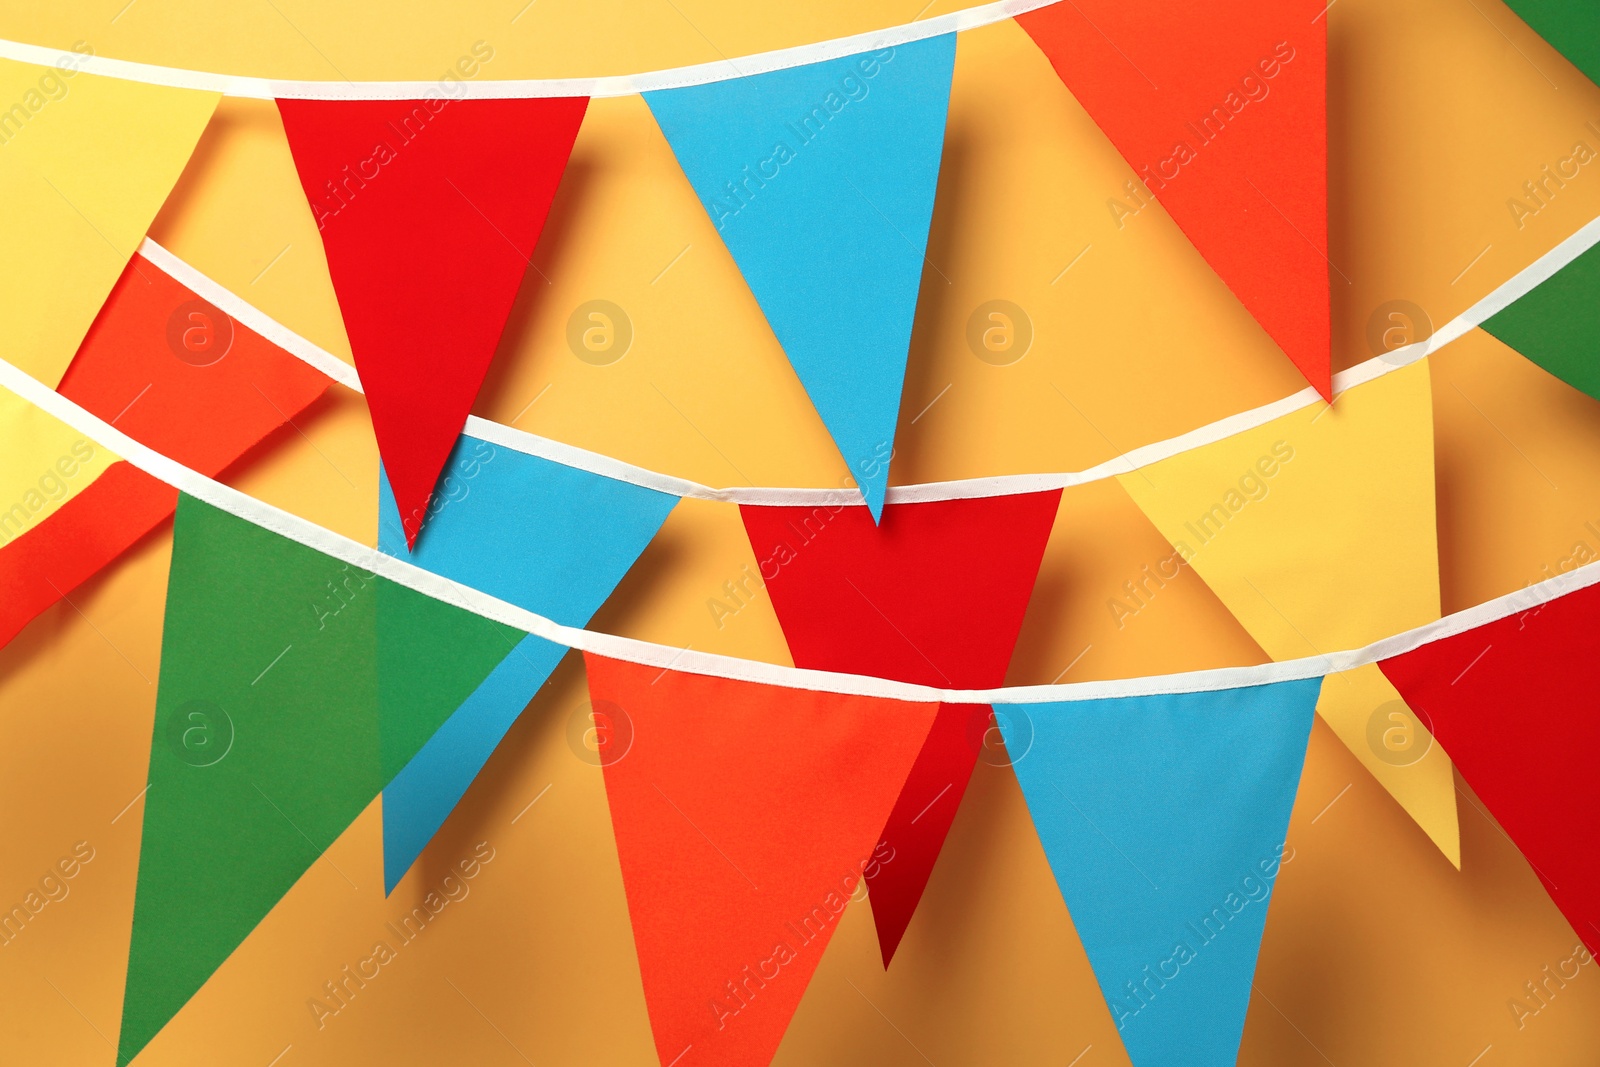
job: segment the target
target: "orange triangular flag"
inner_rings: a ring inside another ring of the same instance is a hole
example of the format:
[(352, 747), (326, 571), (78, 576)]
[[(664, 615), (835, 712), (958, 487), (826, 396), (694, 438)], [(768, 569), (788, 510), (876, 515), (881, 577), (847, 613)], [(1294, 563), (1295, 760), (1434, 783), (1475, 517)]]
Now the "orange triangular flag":
[(585, 655), (592, 703), (612, 724), (601, 737), (600, 754), (649, 1015), (662, 1067), (756, 1067), (770, 1062), (844, 908), (873, 865), (893, 862), (878, 836), (933, 722), (937, 705), (829, 694), (673, 672)]
[(1211, 266), (1318, 391), (1331, 399), (1326, 169), (1326, 25), (1322, 0), (1182, 0), (1073, 0), (1016, 17), (1043, 51), (1067, 86), (1139, 175), (1138, 197), (1153, 193)]

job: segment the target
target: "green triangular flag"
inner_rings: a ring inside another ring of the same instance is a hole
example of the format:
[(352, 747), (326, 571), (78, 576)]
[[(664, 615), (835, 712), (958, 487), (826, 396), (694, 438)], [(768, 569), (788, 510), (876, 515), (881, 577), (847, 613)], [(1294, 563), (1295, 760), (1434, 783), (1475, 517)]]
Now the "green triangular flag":
[(377, 652), (381, 767), (383, 781), (386, 786), (526, 634), (381, 579), (378, 594)]
[(1507, 6), (1553, 47), (1560, 52), (1592, 81), (1600, 85), (1600, 6), (1593, 0), (1507, 0)]
[(522, 634), (375, 577), (185, 495), (177, 510), (118, 1064), (127, 1064), (152, 1039), (381, 790), (390, 771), (401, 767)]
[(1539, 366), (1589, 395), (1600, 399), (1600, 245), (1592, 247), (1520, 299), (1482, 323), (1482, 328)]

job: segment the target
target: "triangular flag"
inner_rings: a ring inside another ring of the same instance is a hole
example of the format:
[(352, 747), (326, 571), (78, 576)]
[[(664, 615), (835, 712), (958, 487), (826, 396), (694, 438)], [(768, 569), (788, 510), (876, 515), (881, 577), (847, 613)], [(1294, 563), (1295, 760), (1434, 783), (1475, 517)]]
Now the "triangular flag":
[[(388, 481), (380, 477), (379, 547), (383, 551), (570, 626), (583, 627), (631, 567), (678, 500), (674, 496), (584, 471), (463, 435), (445, 470), (427, 536), (409, 551)], [(555, 668), (567, 649), (527, 634), (511, 650), (502, 647), (467, 698), (391, 780), (383, 793), (385, 884), (391, 891), (451, 812), (508, 729)]]
[(1483, 329), (1537, 365), (1590, 396), (1600, 398), (1600, 314), (1600, 244), (1590, 248), (1531, 291), (1481, 324)]
[(507, 99), (433, 99), (422, 100), (278, 101), (295, 164), (320, 229), (335, 290), (366, 393), (378, 442), (410, 542), (415, 541), (439, 474), (483, 381), (558, 186), (587, 104), (587, 98)]
[(1041, 843), (1134, 1067), (1233, 1067), (1238, 1055), (1270, 894), (1281, 863), (1288, 824), (1303, 765), (1320, 678), (1224, 691), (996, 707), (996, 714)]
[(589, 656), (585, 656), (592, 702), (631, 722), (631, 745), (621, 749), (618, 730), (602, 735), (600, 754), (646, 1000), (661, 1067), (759, 1067), (770, 1062), (843, 911), (862, 877), (877, 861), (878, 835), (934, 718), (936, 705), (837, 695), (706, 677)]
[(75, 502), (120, 461), (119, 456), (10, 390), (0, 388), (0, 498), (10, 506), (0, 513), (0, 562)]
[(1506, 0), (1507, 6), (1547, 42), (1564, 56), (1593, 82), (1600, 85), (1600, 8), (1588, 0)]
[[(178, 503), (118, 1064), (126, 1064), (152, 1039), (381, 790), (384, 763), (403, 759), (402, 730), (385, 733), (390, 750), (380, 754), (378, 660), (390, 669), (409, 661), (406, 680), (413, 683), (454, 669), (447, 658), (463, 649), (460, 632), (477, 633), (498, 626), (377, 577), (183, 495)], [(415, 697), (405, 706), (413, 723), (447, 715)], [(382, 651), (375, 632), (380, 596), (389, 622)]]
[(954, 34), (827, 61), (702, 85), (643, 94), (685, 174), (713, 221), (876, 517), (881, 513), (941, 159), (955, 51)]
[(1466, 780), (1521, 851), (1579, 937), (1591, 951), (1600, 952), (1600, 855), (1593, 846), (1600, 833), (1600, 799), (1594, 788), (1594, 765), (1600, 753), (1600, 701), (1600, 587), (1591, 586), (1383, 662), (1382, 670), (1417, 711), (1426, 716), (1438, 741), (1447, 749)]
[[(1060, 500), (1060, 490), (1028, 494), (888, 505), (876, 527), (863, 507), (742, 507), (743, 519), (794, 662), (804, 668), (873, 675), (944, 688), (988, 688), (1002, 686)], [(888, 966), (920, 899), (973, 770), (991, 714), (985, 705), (941, 705), (938, 717), (880, 836), (895, 859), (878, 867), (868, 883), (884, 966)]]
[[(219, 474), (275, 430), (290, 422), (327, 389), (330, 379), (238, 323), (136, 254), (116, 285), (59, 385), (59, 392), (137, 440), (210, 477)], [(66, 462), (53, 470), (71, 501), (8, 542), (5, 522), (0, 519), (0, 646), (11, 639), (28, 621), (105, 566), (174, 511), (177, 491), (127, 464), (116, 464), (98, 478), (86, 474), (67, 449), (50, 454)], [(100, 447), (73, 433), (70, 442), (88, 450)]]
[(0, 98), (13, 106), (0, 117), (0, 202), (6, 205), (5, 256), (0, 262), (0, 347), (8, 361), (50, 386), (57, 385), (100, 307), (183, 170), (220, 97), (215, 93), (177, 89), (82, 73), (72, 60), (50, 67), (0, 60)]
[[(1343, 393), (1332, 408), (1318, 404), (1118, 477), (1121, 486), (1273, 660), (1284, 660), (1356, 648), (1440, 617), (1431, 390), (1427, 361), (1398, 370)], [(1318, 711), (1340, 739), (1452, 861), (1459, 866), (1459, 835), (1452, 768), (1439, 745), (1422, 745), (1397, 751), (1373, 743), (1372, 721), (1388, 716), (1398, 698), (1373, 666), (1328, 677)], [(1160, 591), (1147, 582), (1124, 605), (1134, 611)]]
[(1329, 263), (1327, 253), (1326, 19), (1322, 0), (1225, 0), (1207, 4), (1076, 0), (1018, 15), (1016, 20), (1041, 48), (1062, 80), (1210, 265), (1317, 390), (1331, 399)]

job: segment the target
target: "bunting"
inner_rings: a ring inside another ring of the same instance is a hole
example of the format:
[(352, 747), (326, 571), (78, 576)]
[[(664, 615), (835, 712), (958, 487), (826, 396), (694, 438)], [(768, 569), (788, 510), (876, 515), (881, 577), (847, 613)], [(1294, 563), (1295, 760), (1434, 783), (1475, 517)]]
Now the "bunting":
[[(1002, 686), (1060, 501), (1060, 490), (1033, 494), (889, 505), (876, 526), (862, 507), (742, 507), (743, 521), (796, 666), (880, 676), (942, 688), (988, 688)], [(884, 965), (888, 966), (916, 908), (965, 791), (991, 717), (987, 706), (943, 704), (881, 834), (881, 843), (895, 855), (894, 862), (878, 866), (866, 877)]]
[(617, 707), (633, 725), (631, 747), (619, 752), (613, 731), (601, 735), (600, 755), (649, 1016), (661, 1067), (756, 1067), (770, 1062), (838, 921), (863, 877), (892, 862), (878, 836), (933, 721), (937, 706), (797, 690), (661, 670), (586, 654), (591, 701)]
[[(560, 464), (470, 436), (462, 436), (446, 467), (428, 517), (429, 534), (409, 551), (388, 479), (380, 478), (379, 548), (383, 551), (570, 626), (583, 627), (642, 553), (678, 500), (673, 496)], [(533, 635), (517, 635), (520, 639), (504, 647), (484, 646), (488, 657), (464, 669), (474, 685), (456, 700), (454, 713), (416, 748), (414, 757), (396, 768), (383, 792), (385, 887), (391, 892), (455, 806), (508, 729), (553, 671), (567, 649)]]
[(333, 281), (408, 544), (414, 544), (441, 470), (483, 381), (562, 176), (587, 104), (587, 98), (467, 100), (435, 96), (422, 100), (278, 101), (300, 179), (320, 231)]
[(1072, 0), (1016, 16), (1045, 54), (1061, 79), (1137, 174), (1137, 199), (1158, 199), (1209, 264), (1320, 394), (1331, 400), (1329, 261), (1327, 255), (1326, 19), (1322, 0), (1244, 0), (1161, 2), (1154, 0)]
[(1600, 662), (1600, 586), (1590, 586), (1475, 628), (1380, 663), (1382, 670), (1413, 706), (1428, 717), (1436, 737), (1449, 752), (1463, 776), (1523, 854), (1580, 939), (1593, 952), (1600, 952), (1600, 857), (1591, 845), (1600, 831), (1600, 802), (1593, 787), (1595, 754), (1600, 751), (1600, 717), (1596, 717), (1596, 664)]
[[(60, 384), (59, 392), (141, 441), (211, 477), (227, 469), (270, 434), (295, 419), (327, 389), (328, 378), (235, 321), (136, 254), (114, 287)], [(53, 431), (32, 434), (27, 449), (0, 449), (7, 468), (34, 481), (48, 508), (32, 508), (25, 492), (16, 499), (28, 516), (20, 523), (16, 509), (0, 519), (0, 646), (9, 641), (34, 617), (112, 561), (172, 513), (177, 492), (126, 463), (93, 461), (114, 456), (90, 440)]]
[(9, 360), (46, 384), (55, 385), (187, 162), (220, 97), (215, 93), (174, 89), (85, 73), (80, 69), (94, 49), (82, 41), (75, 52), (66, 54), (54, 67), (0, 60), (0, 202), (6, 205), (6, 255), (0, 258), (0, 342)]
[[(290, 83), (99, 61), (85, 44), (50, 67), (0, 58), (0, 182), (11, 253), (0, 286), (0, 645), (170, 516), (176, 516), (117, 1062), (130, 1064), (375, 799), (381, 798), (385, 892), (402, 880), (570, 647), (583, 649), (592, 705), (630, 729), (599, 732), (599, 756), (653, 1038), (662, 1067), (770, 1063), (845, 910), (866, 888), (887, 969), (925, 891), (991, 723), (997, 723), (1057, 885), (1133, 1067), (1226, 1067), (1236, 1060), (1315, 712), (1459, 867), (1453, 759), (1591, 952), (1600, 952), (1600, 804), (1586, 787), (1600, 735), (1593, 709), (1600, 636), (1600, 565), (1441, 623), (1429, 365), (1359, 368), (1334, 403), (1329, 334), (1326, 6), (1319, 0), (1025, 1), (759, 57), (737, 78), (721, 64), (616, 78), (466, 85), (409, 99), (406, 84)], [(1018, 21), (1136, 175), (1129, 196), (1160, 201), (1223, 282), (1329, 404), (1291, 397), (1086, 471), (887, 491), (940, 171), (958, 30), (995, 21), (1022, 7)], [(704, 487), (469, 418), (566, 169), (589, 98), (639, 92), (851, 472), (858, 492)], [(1158, 595), (1169, 567), (1192, 566), (1275, 663), (1181, 676), (1022, 690), (1004, 683), (1065, 485), (1110, 472), (1171, 545), (1173, 558), (1126, 585), (1130, 614)], [(250, 328), (133, 251), (189, 159), (222, 91), (274, 95), (361, 375), (215, 288)], [(796, 670), (584, 630), (683, 495), (737, 504)], [(366, 392), (380, 455), (377, 551), (211, 481), (305, 414), (334, 379)], [(1577, 389), (1600, 400), (1600, 250), (1573, 252), (1599, 219), (1437, 332), (1441, 344), (1477, 325)], [(1600, 70), (1600, 14), (1573, 0), (1507, 0), (1592, 80)], [(354, 888), (376, 873), (336, 871)]]
[(1483, 329), (1550, 373), (1592, 397), (1600, 398), (1600, 361), (1595, 357), (1600, 336), (1600, 246), (1592, 246), (1536, 287), (1482, 323)]
[[(1356, 647), (1434, 620), (1440, 615), (1431, 394), (1428, 365), (1421, 361), (1342, 393), (1334, 406), (1307, 408), (1118, 477), (1119, 482), (1175, 549), (1171, 564), (1191, 566), (1273, 660), (1291, 659)], [(1328, 677), (1318, 710), (1337, 735), (1455, 865), (1459, 865), (1459, 835), (1452, 768), (1439, 746), (1418, 744), (1401, 752), (1373, 742), (1372, 722), (1396, 710), (1415, 739), (1426, 731), (1372, 666)], [(1124, 606), (1131, 612), (1160, 589), (1147, 582)]]
[(1271, 891), (1288, 853), (1284, 841), (1308, 742), (1320, 680), (1310, 679), (1234, 690), (1053, 704), (996, 706), (996, 715), (1041, 842), (1134, 1067), (1231, 1067), (1236, 1062)]
[(643, 94), (657, 122), (851, 471), (875, 520), (882, 512), (910, 340), (937, 185), (955, 52), (955, 36), (951, 34), (837, 59), (692, 87)]
[(378, 794), (388, 769), (405, 764), (425, 736), (462, 700), (473, 666), (513, 637), (511, 629), (419, 594), (185, 495), (178, 502), (118, 1064), (127, 1064), (204, 983), (298, 879)]

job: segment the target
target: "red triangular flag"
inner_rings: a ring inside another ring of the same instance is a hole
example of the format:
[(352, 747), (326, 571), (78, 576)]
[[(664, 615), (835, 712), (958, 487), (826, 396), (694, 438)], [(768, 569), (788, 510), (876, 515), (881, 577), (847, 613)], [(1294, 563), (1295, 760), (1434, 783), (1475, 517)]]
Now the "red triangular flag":
[(1381, 669), (1453, 759), (1460, 772), (1523, 853), (1574, 930), (1591, 951), (1600, 952), (1600, 855), (1593, 846), (1600, 833), (1600, 796), (1594, 788), (1594, 766), (1600, 755), (1600, 666), (1600, 586), (1593, 586), (1380, 663)]
[[(136, 253), (106, 301), (59, 386), (59, 392), (137, 440), (208, 476), (215, 476), (310, 405), (330, 384), (328, 377), (234, 321)], [(118, 462), (38, 525), (0, 548), (0, 646), (8, 641), (35, 616), (101, 569), (172, 513), (178, 492), (124, 462)]]
[(1016, 16), (1076, 98), (1134, 169), (1144, 187), (1130, 186), (1124, 205), (1131, 214), (1152, 191), (1211, 266), (1318, 391), (1331, 398), (1329, 272), (1327, 249), (1326, 26), (1322, 0), (1133, 0), (1073, 0)]
[(411, 544), (422, 525), (436, 480), (481, 386), (558, 186), (587, 104), (587, 99), (433, 99), (404, 101), (277, 101), (298, 172), (318, 224), (354, 356), (365, 388), (379, 448)]
[(874, 865), (878, 832), (933, 720), (935, 705), (819, 693), (661, 670), (585, 655), (592, 703), (612, 720), (600, 750), (612, 820), (652, 1029), (662, 1067), (759, 1067), (770, 1062), (837, 922), (864, 872)]
[[(862, 506), (820, 508), (743, 506), (742, 516), (795, 664), (801, 667), (881, 676), (944, 688), (988, 688), (1002, 685), (1061, 497), (1060, 490), (989, 498), (887, 505), (877, 526)], [(868, 881), (884, 966), (888, 966), (919, 901), (972, 773), (991, 714), (987, 706), (943, 705), (880, 838), (893, 859), (870, 872)]]

